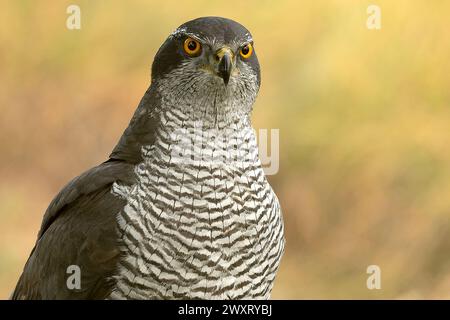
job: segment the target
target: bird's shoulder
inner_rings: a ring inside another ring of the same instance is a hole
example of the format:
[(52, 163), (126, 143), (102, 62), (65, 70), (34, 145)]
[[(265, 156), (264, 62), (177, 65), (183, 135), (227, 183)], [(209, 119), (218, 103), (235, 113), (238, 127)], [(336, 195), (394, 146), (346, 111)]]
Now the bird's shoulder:
[[(116, 225), (116, 216), (125, 204), (125, 200), (111, 194), (111, 187), (114, 182), (129, 184), (133, 183), (133, 165), (120, 161), (108, 161), (87, 171), (74, 179), (63, 188), (50, 204), (44, 216), (38, 239), (32, 251), (13, 294), (12, 299), (102, 299), (107, 297), (114, 283), (113, 276), (116, 271), (117, 263), (120, 253)], [(67, 283), (70, 269), (74, 266), (80, 269), (80, 287), (70, 288)]]
[(128, 126), (125, 130), (110, 156), (111, 159), (124, 161), (135, 164), (142, 161), (142, 147), (154, 144), (156, 136), (156, 133), (159, 122), (159, 115), (162, 98), (155, 85), (151, 85), (145, 93)]
[(123, 161), (109, 160), (99, 165), (88, 170), (70, 181), (55, 197), (51, 202), (44, 215), (40, 230), (38, 234), (39, 239), (57, 217), (64, 207), (76, 205), (77, 200), (80, 200), (80, 198), (100, 191), (104, 188), (109, 186), (115, 182), (120, 182), (126, 184), (132, 184), (134, 180), (134, 165)]
[[(45, 212), (36, 243), (26, 263), (22, 274), (12, 295), (12, 299), (68, 299), (72, 298), (83, 299), (104, 299), (112, 289), (120, 251), (120, 241), (117, 231), (117, 215), (126, 204), (126, 200), (112, 193), (111, 189), (114, 183), (122, 185), (132, 185), (136, 179), (134, 171), (136, 164), (142, 161), (141, 155), (143, 146), (151, 145), (154, 141), (157, 122), (156, 116), (160, 100), (156, 90), (151, 86), (142, 99), (130, 123), (107, 161), (87, 171), (70, 181), (54, 198)], [(67, 268), (74, 265), (81, 269), (81, 289), (70, 290), (67, 286)]]
[(155, 140), (155, 135), (158, 119), (158, 110), (161, 98), (154, 86), (150, 86), (144, 95), (128, 126), (110, 155), (109, 160), (85, 172), (68, 183), (51, 202), (44, 216), (38, 238), (42, 235), (51, 222), (58, 216), (60, 209), (72, 203), (81, 196), (100, 190), (103, 187), (117, 181), (125, 184), (133, 182), (133, 169), (136, 164), (143, 161), (142, 156), (142, 147), (153, 144)]

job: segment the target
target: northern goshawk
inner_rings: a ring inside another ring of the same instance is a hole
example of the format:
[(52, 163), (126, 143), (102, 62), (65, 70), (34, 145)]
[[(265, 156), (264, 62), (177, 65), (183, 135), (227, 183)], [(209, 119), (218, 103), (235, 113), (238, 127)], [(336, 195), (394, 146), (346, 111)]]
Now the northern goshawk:
[[(157, 52), (152, 67), (152, 80), (131, 121), (108, 160), (78, 176), (62, 189), (47, 208), (36, 242), (13, 294), (12, 299), (166, 299), (189, 298), (214, 299), (269, 298), (284, 247), (283, 225), (279, 202), (266, 178), (260, 163), (255, 135), (250, 119), (252, 108), (260, 86), (260, 69), (251, 34), (239, 23), (220, 17), (204, 17), (184, 23), (170, 35)], [(80, 268), (80, 287), (68, 287), (69, 266)]]

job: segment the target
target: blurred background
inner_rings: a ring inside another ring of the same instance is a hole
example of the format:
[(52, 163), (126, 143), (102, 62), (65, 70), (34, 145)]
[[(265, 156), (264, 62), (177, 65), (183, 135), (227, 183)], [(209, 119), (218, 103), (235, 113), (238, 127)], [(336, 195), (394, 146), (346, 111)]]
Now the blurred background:
[[(286, 229), (287, 247), (272, 295), (274, 299), (389, 298), (450, 298), (450, 35), (448, 31), (449, 1), (354, 1), (350, 0), (278, 1), (87, 1), (11, 1), (0, 1), (0, 298), (8, 298), (34, 244), (43, 214), (52, 198), (71, 178), (106, 159), (125, 128), (150, 81), (150, 66), (157, 50), (168, 35), (183, 22), (200, 16), (215, 15), (231, 18), (244, 24), (253, 34), (262, 70), (262, 85), (253, 116), (255, 128), (280, 128), (280, 172), (269, 178), (282, 204)], [(381, 7), (381, 30), (369, 30), (366, 26), (367, 8), (372, 3)], [(81, 7), (81, 30), (66, 29), (67, 8), (72, 3)], [(366, 268), (373, 263), (381, 268), (381, 290), (368, 290)]]

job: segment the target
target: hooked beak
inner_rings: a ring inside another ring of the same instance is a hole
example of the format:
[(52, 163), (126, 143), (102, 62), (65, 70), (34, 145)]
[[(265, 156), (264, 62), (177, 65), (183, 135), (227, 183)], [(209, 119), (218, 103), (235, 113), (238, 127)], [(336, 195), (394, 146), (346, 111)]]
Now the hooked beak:
[(229, 81), (233, 66), (232, 62), (232, 58), (233, 56), (232, 51), (228, 48), (224, 47), (224, 48), (219, 49), (216, 54), (217, 57), (219, 61), (218, 68), (218, 74), (223, 80), (225, 85), (227, 85)]

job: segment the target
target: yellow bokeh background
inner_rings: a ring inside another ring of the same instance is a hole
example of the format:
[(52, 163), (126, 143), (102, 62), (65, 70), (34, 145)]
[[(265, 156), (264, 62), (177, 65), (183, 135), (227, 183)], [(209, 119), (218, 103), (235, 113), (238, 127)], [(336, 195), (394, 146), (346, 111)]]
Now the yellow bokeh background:
[[(262, 87), (254, 109), (253, 120), (255, 128), (280, 128), (280, 171), (269, 179), (280, 199), (284, 214), (287, 243), (286, 250), (273, 292), (274, 299), (357, 298), (450, 298), (450, 35), (448, 29), (449, 1), (400, 0), (229, 1), (11, 1), (0, 2), (0, 298), (8, 298), (34, 244), (43, 213), (53, 197), (66, 182), (83, 171), (105, 160), (120, 136), (149, 83), (151, 62), (155, 53), (168, 34), (185, 21), (201, 16), (215, 15), (231, 18), (242, 23), (252, 32), (262, 71)], [(381, 30), (368, 30), (366, 8), (371, 4), (379, 5), (382, 13)], [(81, 30), (68, 30), (66, 9), (72, 3), (81, 7)], [(366, 267), (374, 264), (381, 268), (381, 290), (368, 290)]]

